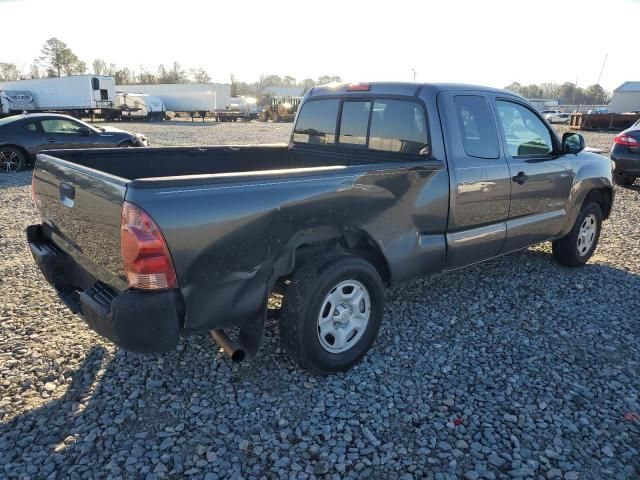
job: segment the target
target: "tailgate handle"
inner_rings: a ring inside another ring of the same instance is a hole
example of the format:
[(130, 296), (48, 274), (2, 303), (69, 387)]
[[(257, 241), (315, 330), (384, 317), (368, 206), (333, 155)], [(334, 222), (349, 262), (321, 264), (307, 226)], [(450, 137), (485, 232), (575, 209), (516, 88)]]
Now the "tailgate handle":
[(63, 204), (69, 207), (73, 206), (75, 198), (75, 189), (73, 186), (63, 182), (61, 183), (59, 188), (60, 198)]

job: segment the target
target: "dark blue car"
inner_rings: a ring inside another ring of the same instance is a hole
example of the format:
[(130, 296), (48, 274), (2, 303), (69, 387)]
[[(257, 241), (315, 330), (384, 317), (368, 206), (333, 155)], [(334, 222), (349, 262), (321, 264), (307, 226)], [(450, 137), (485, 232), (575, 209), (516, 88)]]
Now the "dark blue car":
[(96, 127), (66, 115), (41, 113), (43, 114), (26, 114), (8, 117), (0, 119), (0, 172), (13, 173), (21, 170), (34, 162), (36, 154), (41, 150), (87, 148), (131, 147), (142, 146), (147, 146), (148, 142), (144, 136), (132, 133), (111, 126)]

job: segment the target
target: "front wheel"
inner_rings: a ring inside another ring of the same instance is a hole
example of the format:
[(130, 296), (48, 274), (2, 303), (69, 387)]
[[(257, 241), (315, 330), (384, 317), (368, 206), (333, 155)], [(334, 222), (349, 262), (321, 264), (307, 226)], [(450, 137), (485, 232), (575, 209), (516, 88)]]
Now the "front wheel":
[(289, 355), (303, 368), (323, 374), (344, 371), (359, 361), (367, 352), (376, 338), (382, 320), (384, 301), (384, 286), (376, 269), (362, 258), (346, 254), (327, 254), (308, 261), (293, 276), (284, 298), (280, 320), (280, 337)]
[(571, 231), (564, 237), (553, 242), (552, 247), (553, 256), (555, 260), (564, 265), (571, 266), (582, 266), (590, 259), (596, 248), (599, 239), (602, 223), (602, 212), (600, 206), (594, 202), (584, 204)]

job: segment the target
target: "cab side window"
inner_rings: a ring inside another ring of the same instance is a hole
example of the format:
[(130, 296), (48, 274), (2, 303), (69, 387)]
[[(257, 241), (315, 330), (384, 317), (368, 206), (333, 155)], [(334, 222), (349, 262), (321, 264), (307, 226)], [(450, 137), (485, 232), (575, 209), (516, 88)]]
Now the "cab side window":
[(506, 138), (508, 152), (512, 157), (529, 156), (547, 156), (553, 152), (553, 144), (550, 132), (540, 118), (535, 115), (531, 110), (524, 106), (517, 103), (503, 100), (498, 100), (496, 103), (500, 123)]
[(369, 149), (402, 153), (417, 154), (428, 145), (425, 115), (419, 104), (410, 101), (379, 99), (374, 101), (370, 128)]
[(491, 115), (487, 101), (484, 97), (477, 95), (458, 95), (454, 97), (455, 107), (463, 142), (463, 146), (466, 154), (471, 157), (491, 159), (499, 158), (499, 146), (497, 132), (494, 120)]

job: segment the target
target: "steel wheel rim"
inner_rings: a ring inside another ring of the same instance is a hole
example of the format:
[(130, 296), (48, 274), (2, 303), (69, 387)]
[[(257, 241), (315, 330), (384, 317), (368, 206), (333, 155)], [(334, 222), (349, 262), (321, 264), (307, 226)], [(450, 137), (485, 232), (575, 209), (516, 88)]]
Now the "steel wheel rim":
[(19, 156), (18, 152), (11, 150), (0, 150), (0, 165), (1, 169), (8, 173), (15, 173), (19, 169), (20, 165)]
[(588, 214), (583, 220), (578, 233), (577, 246), (578, 254), (581, 256), (585, 256), (594, 244), (598, 228), (597, 219), (594, 214)]
[(360, 282), (356, 280), (345, 280), (333, 287), (322, 302), (317, 321), (318, 338), (323, 349), (331, 353), (341, 353), (348, 350), (358, 343), (366, 330), (371, 314), (371, 299), (367, 288)]

